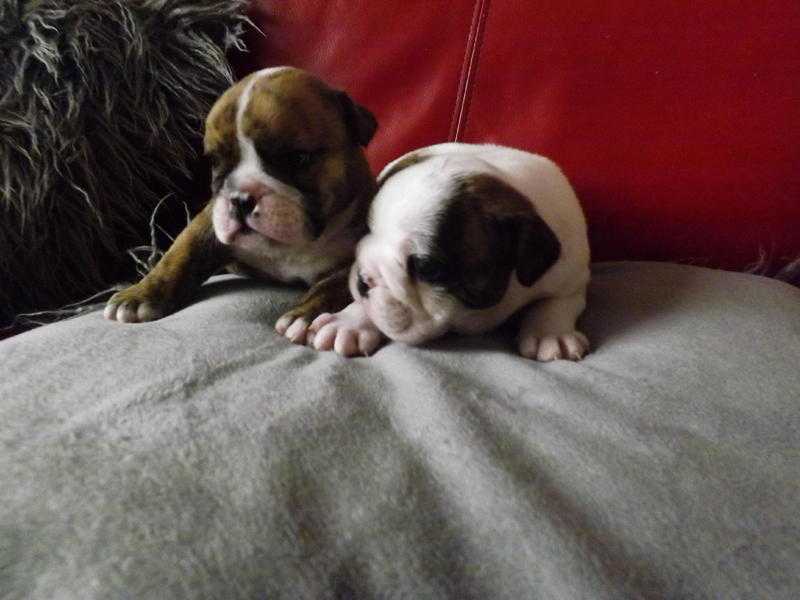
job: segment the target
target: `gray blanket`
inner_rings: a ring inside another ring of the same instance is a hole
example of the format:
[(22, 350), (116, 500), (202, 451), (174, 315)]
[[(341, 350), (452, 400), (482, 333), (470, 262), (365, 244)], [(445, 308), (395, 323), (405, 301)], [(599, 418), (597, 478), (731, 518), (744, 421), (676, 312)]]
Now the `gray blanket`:
[(350, 360), (292, 345), (272, 333), (272, 323), (297, 292), (223, 277), (205, 286), (203, 298), (179, 313), (152, 324), (120, 325), (93, 314), (0, 341), (0, 598), (21, 598), (506, 598), (510, 599), (635, 598), (798, 598), (800, 587), (800, 289), (759, 277), (656, 263), (597, 264), (583, 325), (595, 348), (584, 362), (538, 364), (516, 356), (509, 331), (473, 338), (449, 338), (422, 349), (390, 344), (372, 357)]

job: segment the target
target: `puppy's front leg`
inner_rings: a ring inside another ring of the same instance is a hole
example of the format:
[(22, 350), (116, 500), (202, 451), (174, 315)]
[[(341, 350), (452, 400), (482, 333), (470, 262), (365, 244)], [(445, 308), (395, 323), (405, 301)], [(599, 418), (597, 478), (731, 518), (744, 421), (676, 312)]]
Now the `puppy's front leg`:
[(225, 263), (228, 258), (227, 250), (215, 237), (211, 219), (211, 203), (202, 212), (198, 214), (175, 240), (171, 247), (152, 270), (139, 282), (117, 293), (109, 299), (103, 315), (108, 319), (130, 323), (155, 320), (173, 312), (186, 302), (205, 280)]
[(303, 295), (295, 306), (279, 318), (275, 326), (276, 331), (294, 343), (305, 344), (309, 326), (314, 319), (321, 314), (340, 311), (350, 303), (351, 297), (348, 285), (348, 278), (350, 270), (349, 266), (335, 271), (315, 284)]
[(558, 359), (580, 360), (589, 349), (589, 342), (585, 335), (576, 329), (576, 320), (585, 307), (585, 288), (570, 296), (547, 298), (535, 303), (526, 309), (519, 332), (519, 351), (522, 356), (541, 361), (550, 361)]

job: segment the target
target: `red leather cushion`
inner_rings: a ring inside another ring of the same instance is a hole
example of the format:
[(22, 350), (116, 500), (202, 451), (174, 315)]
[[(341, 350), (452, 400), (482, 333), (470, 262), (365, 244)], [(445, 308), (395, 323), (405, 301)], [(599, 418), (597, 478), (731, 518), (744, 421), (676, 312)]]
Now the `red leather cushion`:
[(408, 149), (447, 140), (498, 142), (545, 154), (559, 162), (575, 185), (588, 215), (594, 259), (662, 259), (741, 269), (765, 251), (777, 265), (800, 252), (800, 4), (795, 0), (737, 3), (721, 1), (655, 4), (631, 0), (558, 2), (552, 1), (479, 0), (461, 3), (362, 1), (320, 3), (312, 0), (258, 0), (251, 15), (266, 35), (251, 37), (252, 59), (249, 67), (291, 63), (309, 69), (346, 90), (376, 113), (381, 127), (368, 152), (375, 170)]
[(378, 132), (368, 148), (370, 162), (376, 171), (398, 155), (413, 149), (448, 140), (454, 101), (458, 88), (465, 41), (469, 32), (472, 12), (453, 8), (449, 3), (423, 2), (397, 3), (381, 0), (354, 0), (345, 2), (306, 0), (258, 0), (252, 3), (251, 18), (265, 34), (250, 37), (251, 56), (240, 70), (246, 72), (266, 66), (287, 64), (302, 67), (316, 73), (332, 85), (343, 89), (374, 113), (379, 123)]

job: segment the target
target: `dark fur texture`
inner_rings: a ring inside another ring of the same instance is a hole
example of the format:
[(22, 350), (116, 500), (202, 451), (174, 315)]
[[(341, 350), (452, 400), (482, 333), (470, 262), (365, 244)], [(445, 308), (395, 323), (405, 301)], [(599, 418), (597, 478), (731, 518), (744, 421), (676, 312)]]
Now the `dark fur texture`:
[(204, 119), (212, 104), (234, 79), (224, 53), (231, 47), (243, 49), (246, 0), (0, 0), (0, 249), (0, 323), (25, 310), (55, 308), (106, 286), (123, 273), (124, 250), (147, 239), (150, 215), (161, 198), (173, 193), (173, 204), (181, 207), (180, 199), (205, 200), (204, 182), (195, 173)]
[(407, 266), (410, 275), (419, 280), (440, 287), (472, 309), (485, 309), (498, 303), (506, 292), (511, 274), (515, 270), (519, 283), (530, 287), (558, 260), (562, 247), (556, 235), (532, 207), (529, 200), (503, 181), (488, 175), (474, 175), (460, 179), (450, 205), (440, 216), (430, 254), (425, 256), (410, 255)]

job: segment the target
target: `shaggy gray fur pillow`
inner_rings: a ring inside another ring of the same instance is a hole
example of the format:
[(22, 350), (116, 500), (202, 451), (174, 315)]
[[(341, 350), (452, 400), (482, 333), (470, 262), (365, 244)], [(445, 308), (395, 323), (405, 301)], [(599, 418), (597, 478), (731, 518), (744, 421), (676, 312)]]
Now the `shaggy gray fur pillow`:
[(204, 200), (194, 173), (204, 117), (215, 99), (233, 80), (225, 53), (231, 46), (243, 50), (245, 0), (0, 0), (0, 324), (23, 310), (57, 307), (95, 291), (126, 274), (119, 269), (130, 264), (123, 251), (149, 238), (149, 217), (160, 199), (171, 194), (171, 202)]

